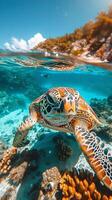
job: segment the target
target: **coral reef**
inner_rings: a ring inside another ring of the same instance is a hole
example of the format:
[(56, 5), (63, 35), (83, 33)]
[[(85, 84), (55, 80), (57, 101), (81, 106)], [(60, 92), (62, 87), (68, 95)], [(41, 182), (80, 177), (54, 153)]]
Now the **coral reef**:
[(61, 136), (57, 136), (53, 138), (53, 140), (55, 144), (56, 151), (56, 155), (57, 155), (59, 160), (62, 161), (66, 161), (72, 154), (72, 150), (70, 146), (68, 145), (67, 144)]
[(19, 184), (22, 180), (26, 171), (26, 170), (28, 166), (28, 162), (26, 161), (24, 161), (24, 162), (20, 164), (20, 165), (13, 168), (10, 172), (10, 178), (13, 183)]
[(13, 187), (11, 188), (9, 188), (1, 198), (1, 200), (16, 200), (16, 193)]
[(64, 172), (64, 174), (63, 174), (59, 184), (59, 190), (61, 190), (62, 194), (62, 200), (111, 200), (112, 198), (112, 194), (108, 191), (106, 191), (104, 187), (98, 182), (97, 178), (93, 176), (93, 174), (88, 171), (80, 170), (79, 173), (76, 169), (72, 172)]
[[(25, 150), (21, 153), (20, 153), (16, 159), (16, 162), (13, 163), (13, 166), (8, 175), (3, 176), (0, 180), (0, 188), (3, 194), (0, 193), (1, 196), (0, 196), (2, 200), (15, 200), (17, 198), (18, 194), (18, 185), (23, 191), (23, 187), (25, 188), (24, 189), (27, 194), (24, 200), (28, 199), (41, 200), (49, 199), (47, 200), (82, 200), (112, 200), (112, 192), (111, 192), (104, 186), (100, 183), (98, 179), (93, 173), (88, 170), (78, 170), (75, 168), (72, 169), (72, 171), (66, 171), (68, 170), (61, 171), (57, 166), (44, 169), (40, 179), (40, 175), (37, 166), (38, 165), (38, 161), (37, 159), (40, 154), (37, 150), (33, 150), (29, 151)], [(24, 179), (27, 183), (29, 179), (31, 182), (31, 188), (30, 185), (26, 187)], [(34, 176), (36, 181), (34, 182), (33, 183)], [(34, 161), (35, 159), (36, 163), (34, 165)]]
[[(76, 142), (73, 138), (73, 136), (60, 133), (57, 133), (57, 136), (61, 134), (63, 142), (67, 141), (66, 144), (69, 144), (73, 149), (73, 154), (70, 158), (63, 162), (59, 162), (59, 160), (56, 154), (56, 149), (54, 141), (53, 143), (55, 136), (56, 138), (56, 133), (54, 133), (48, 132), (46, 128), (47, 133), (48, 134), (44, 135), (44, 138), (40, 138), (37, 142), (37, 144), (33, 143), (33, 149), (27, 149), (23, 151), (19, 151), (13, 159), (13, 162), (11, 162), (11, 168), (7, 174), (1, 176), (0, 181), (0, 198), (6, 199), (6, 194), (8, 195), (7, 199), (10, 200), (20, 199), (24, 198), (24, 200), (36, 200), (38, 199), (38, 195), (43, 198), (49, 196), (54, 198), (54, 196), (56, 192), (58, 183), (59, 183), (61, 177), (60, 174), (60, 170), (63, 169), (71, 169), (71, 165), (72, 166), (77, 162), (80, 152), (78, 148), (78, 144)], [(16, 198), (12, 195), (16, 193)], [(41, 132), (44, 129), (42, 128)], [(49, 198), (50, 200), (53, 198)]]
[(106, 139), (110, 140), (112, 137), (112, 96), (110, 96), (106, 99), (101, 99), (103, 100), (99, 99), (101, 100), (94, 98), (93, 100), (92, 98), (90, 104), (93, 109), (99, 118), (102, 123), (102, 125), (96, 128), (95, 131), (97, 134), (104, 137), (105, 134), (105, 139)]
[[(35, 169), (37, 169), (38, 155), (38, 154), (37, 150), (33, 150), (29, 151), (25, 150), (20, 153), (18, 153), (13, 161), (12, 163), (11, 161), (11, 168), (8, 172), (7, 174), (2, 174), (0, 177), (0, 199), (5, 200), (14, 200), (18, 199), (18, 191), (19, 187), (23, 184), (25, 176), (27, 178), (28, 178), (30, 174), (31, 181), (32, 180), (31, 176), (34, 171), (35, 174)], [(28, 188), (28, 189), (30, 192), (31, 188)], [(36, 165), (34, 162), (36, 159)], [(28, 192), (28, 191), (26, 192), (27, 194)], [(38, 177), (37, 178), (38, 180)], [(34, 188), (34, 185), (33, 186)]]
[(85, 169), (79, 170), (78, 171), (75, 167), (70, 173), (70, 171), (66, 171), (60, 172), (58, 168), (56, 166), (45, 171), (42, 176), (42, 180), (41, 184), (39, 197), (38, 200), (46, 200), (44, 199), (53, 200), (112, 200), (112, 192), (111, 192), (101, 184), (95, 175), (88, 170), (83, 170)]

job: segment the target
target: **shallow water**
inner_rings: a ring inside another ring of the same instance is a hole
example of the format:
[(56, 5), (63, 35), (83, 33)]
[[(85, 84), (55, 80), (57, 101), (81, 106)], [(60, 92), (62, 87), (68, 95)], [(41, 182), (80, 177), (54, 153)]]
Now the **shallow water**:
[[(112, 135), (112, 71), (98, 67), (77, 62), (77, 61), (65, 56), (47, 55), (36, 52), (20, 53), (11, 53), (3, 52), (0, 55), (0, 146), (0, 157), (4, 150), (1, 144), (4, 144), (10, 147), (12, 144), (15, 133), (17, 128), (28, 114), (29, 112), (29, 106), (31, 102), (49, 89), (56, 87), (71, 87), (79, 91), (80, 95), (90, 104), (104, 126), (94, 130), (98, 135), (106, 144), (109, 149), (112, 147), (111, 143)], [(12, 184), (10, 184), (10, 175), (0, 183), (0, 198), (8, 195), (11, 194), (13, 199), (22, 200), (30, 200), (35, 199), (35, 193), (37, 196), (37, 187), (40, 185), (43, 172), (55, 166), (62, 170), (71, 170), (74, 168), (88, 170), (93, 173), (94, 173), (81, 151), (73, 135), (69, 134), (57, 133), (57, 132), (43, 127), (38, 124), (29, 131), (28, 138), (31, 142), (25, 147), (26, 154), (28, 149), (31, 167), (32, 165), (33, 167), (25, 171), (26, 175), (22, 182), (14, 188), (14, 195), (11, 191)], [(55, 140), (60, 141), (59, 137), (62, 140), (61, 147), (63, 143), (69, 148), (71, 153), (64, 161), (60, 160), (65, 153), (58, 145)], [(21, 169), (19, 172), (17, 165), (17, 174), (21, 177)], [(17, 164), (18, 160), (15, 160), (15, 166)], [(23, 150), (19, 157), (22, 157)], [(36, 191), (33, 193), (33, 188)], [(34, 155), (32, 154), (34, 149)], [(38, 152), (35, 154), (35, 150)], [(107, 192), (104, 194), (108, 194), (108, 190)]]
[(63, 86), (70, 87), (74, 88), (79, 91), (81, 95), (89, 104), (92, 98), (102, 99), (107, 98), (112, 95), (112, 71), (107, 70), (99, 67), (91, 66), (93, 65), (78, 64), (71, 70), (63, 70), (61, 71), (57, 68), (63, 65), (64, 67), (68, 66), (70, 62), (69, 58), (62, 56), (54, 56), (56, 55), (47, 56), (43, 54), (40, 54), (37, 52), (29, 54), (12, 54), (5, 52), (2, 53), (4, 54), (0, 54), (0, 135), (1, 139), (5, 141), (8, 145), (11, 144), (14, 135), (13, 133), (18, 125), (19, 125), (21, 121), (28, 113), (28, 108), (31, 102), (42, 94), (49, 89), (55, 87)]

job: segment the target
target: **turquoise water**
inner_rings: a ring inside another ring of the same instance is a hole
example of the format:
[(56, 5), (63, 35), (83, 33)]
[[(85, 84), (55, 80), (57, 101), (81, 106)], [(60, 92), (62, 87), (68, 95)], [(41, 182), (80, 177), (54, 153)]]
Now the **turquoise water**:
[[(110, 155), (112, 155), (112, 92), (112, 71), (111, 71), (90, 65), (80, 64), (72, 64), (73, 68), (71, 70), (71, 62), (75, 63), (75, 61), (71, 61), (71, 58), (60, 55), (58, 57), (53, 55), (47, 56), (37, 53), (39, 52), (22, 54), (18, 53), (4, 53), (0, 57), (0, 157), (4, 151), (4, 147), (3, 144), (5, 144), (6, 148), (12, 145), (17, 128), (29, 113), (29, 107), (30, 103), (49, 89), (56, 87), (71, 87), (79, 91), (80, 95), (88, 102), (96, 113), (103, 125), (104, 126), (99, 127), (94, 130), (99, 137), (104, 141), (109, 149)], [(0, 184), (0, 198), (9, 195), (14, 199), (14, 193), (17, 200), (28, 200), (37, 199), (37, 193), (39, 193), (43, 173), (55, 166), (60, 170), (71, 170), (74, 168), (88, 170), (94, 174), (94, 173), (81, 151), (77, 142), (72, 134), (65, 134), (51, 130), (42, 126), (37, 123), (28, 134), (28, 138), (30, 143), (23, 148), (19, 149), (20, 150), (12, 162), (13, 167)], [(28, 168), (21, 168), (21, 162), (28, 164)], [(24, 178), (21, 181), (18, 188), (18, 180), (21, 179), (22, 173)], [(10, 180), (10, 175), (14, 168), (14, 180), (12, 172), (12, 177)], [(67, 150), (63, 149), (63, 144), (66, 146)], [(106, 191), (105, 194), (110, 194), (110, 191)], [(13, 184), (15, 186), (13, 190), (11, 189)], [(57, 143), (61, 140), (61, 143)], [(64, 161), (63, 158), (67, 158)], [(20, 158), (20, 164), (18, 161)]]
[[(89, 104), (92, 98), (102, 99), (107, 98), (112, 94), (112, 72), (108, 70), (93, 66), (89, 65), (79, 65), (72, 70), (62, 71), (58, 71), (58, 68), (53, 69), (55, 62), (61, 63), (59, 61), (67, 62), (63, 56), (60, 58), (55, 56), (55, 58), (51, 56), (52, 57), (41, 56), (37, 53), (33, 54), (31, 55), (23, 55), (21, 54), (9, 55), (4, 54), (0, 56), (0, 137), (6, 144), (11, 145), (16, 127), (20, 124), (22, 120), (28, 113), (28, 109), (31, 102), (49, 89), (55, 87), (61, 86), (65, 86), (74, 88), (79, 91), (80, 94)], [(35, 64), (38, 60), (38, 62), (44, 62), (44, 64), (40, 65)], [(25, 65), (20, 61), (27, 61), (27, 65)], [(31, 66), (32, 61), (34, 66)]]

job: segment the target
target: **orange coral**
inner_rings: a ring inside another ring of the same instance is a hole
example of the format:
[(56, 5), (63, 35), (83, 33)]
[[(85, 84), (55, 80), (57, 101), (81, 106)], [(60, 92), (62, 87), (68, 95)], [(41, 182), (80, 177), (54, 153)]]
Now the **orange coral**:
[(106, 191), (106, 188), (100, 184), (98, 185), (98, 181), (95, 176), (91, 175), (93, 174), (87, 171), (80, 171), (79, 174), (76, 170), (74, 174), (74, 172), (65, 172), (62, 176), (59, 186), (60, 191), (61, 189), (62, 195), (62, 200), (112, 200), (112, 195), (110, 191)]
[(0, 163), (0, 173), (5, 174), (10, 170), (11, 166), (10, 165), (12, 157), (17, 153), (17, 148), (15, 147), (13, 147), (11, 148), (6, 151), (5, 152), (3, 156), (3, 158)]

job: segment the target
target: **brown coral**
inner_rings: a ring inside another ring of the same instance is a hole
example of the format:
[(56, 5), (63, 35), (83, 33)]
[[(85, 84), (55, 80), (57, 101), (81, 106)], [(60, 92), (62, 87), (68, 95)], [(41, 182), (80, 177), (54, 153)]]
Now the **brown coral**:
[(41, 200), (45, 198), (48, 199), (52, 199), (52, 198), (55, 193), (57, 189), (58, 184), (61, 178), (61, 175), (57, 167), (52, 167), (54, 168), (51, 168), (45, 171), (42, 175), (42, 181), (40, 191), (39, 198), (37, 199)]
[(13, 147), (4, 152), (3, 158), (0, 162), (0, 173), (5, 174), (10, 170), (11, 166), (10, 167), (11, 160), (13, 157), (17, 152), (17, 148), (15, 147)]
[(10, 177), (11, 181), (12, 181), (17, 184), (20, 183), (23, 178), (26, 171), (27, 165), (28, 167), (28, 162), (25, 161), (18, 166), (13, 168), (10, 172)]
[(65, 143), (62, 137), (58, 136), (53, 139), (55, 143), (55, 145), (57, 152), (56, 150), (56, 155), (57, 155), (59, 160), (62, 161), (66, 161), (72, 154), (72, 150), (70, 146)]
[(12, 200), (10, 199), (16, 200), (14, 194), (14, 188), (12, 187), (13, 188), (9, 188), (1, 198), (0, 200)]
[(98, 183), (98, 181), (95, 176), (91, 175), (93, 174), (87, 171), (83, 171), (83, 170), (78, 173), (76, 169), (74, 174), (74, 172), (64, 172), (64, 175), (63, 173), (59, 186), (60, 191), (61, 189), (62, 195), (62, 200), (112, 200), (112, 193), (111, 195), (110, 191), (106, 191), (106, 190), (99, 182), (99, 186)]
[(99, 134), (102, 138), (102, 136), (106, 136), (106, 140), (108, 140), (108, 144), (111, 140), (112, 138), (112, 96), (110, 95), (111, 96), (107, 96), (109, 97), (101, 100), (100, 98), (100, 100), (96, 98), (91, 99), (91, 100), (90, 104), (92, 108), (95, 112), (99, 118), (99, 119), (102, 123), (102, 125), (97, 127), (94, 129), (98, 136)]

